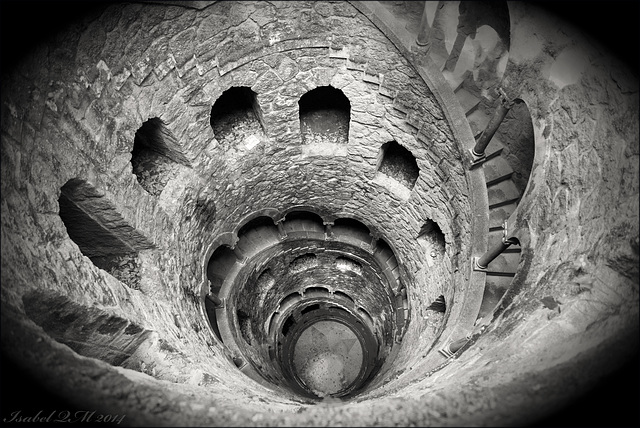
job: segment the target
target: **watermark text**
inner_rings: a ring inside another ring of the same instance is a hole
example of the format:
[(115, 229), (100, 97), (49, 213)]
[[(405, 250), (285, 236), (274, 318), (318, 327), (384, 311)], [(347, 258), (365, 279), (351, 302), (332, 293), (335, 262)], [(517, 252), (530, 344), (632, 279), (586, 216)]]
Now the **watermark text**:
[(116, 415), (100, 413), (96, 411), (81, 410), (73, 411), (64, 410), (40, 411), (34, 414), (27, 414), (22, 412), (22, 410), (16, 410), (7, 417), (3, 418), (3, 423), (94, 423), (101, 423), (120, 424), (124, 419), (126, 415)]

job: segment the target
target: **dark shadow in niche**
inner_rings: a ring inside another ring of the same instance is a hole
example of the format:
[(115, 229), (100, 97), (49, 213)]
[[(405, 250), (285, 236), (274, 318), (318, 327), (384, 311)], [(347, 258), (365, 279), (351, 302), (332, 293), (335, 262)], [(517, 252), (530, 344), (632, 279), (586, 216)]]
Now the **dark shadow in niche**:
[(357, 310), (357, 314), (361, 316), (367, 326), (371, 332), (375, 332), (375, 324), (373, 319), (369, 312), (364, 309), (365, 308), (359, 307)]
[(350, 271), (362, 276), (363, 272), (362, 266), (357, 262), (347, 257), (342, 256), (335, 258), (335, 263), (337, 268), (342, 271)]
[(328, 289), (324, 287), (319, 287), (315, 286), (317, 287), (309, 287), (304, 290), (304, 299), (320, 297), (325, 297), (329, 296), (330, 293)]
[(350, 119), (350, 102), (342, 91), (331, 86), (322, 86), (309, 91), (300, 98), (299, 103), (300, 130), (303, 144), (321, 143), (346, 144), (348, 140)]
[(60, 216), (67, 230), (69, 236), (78, 246), (83, 254), (89, 258), (95, 266), (104, 270), (125, 284), (135, 289), (139, 289), (140, 280), (138, 251), (155, 248), (153, 244), (143, 235), (127, 223), (121, 215), (109, 201), (91, 185), (81, 179), (71, 179), (62, 187), (59, 199)]
[(295, 320), (293, 316), (289, 316), (283, 325), (282, 330), (281, 332), (283, 336), (287, 336), (292, 327), (296, 324)]
[(221, 245), (214, 251), (209, 260), (207, 266), (207, 277), (210, 283), (210, 292), (217, 295), (219, 293), (225, 279), (238, 259), (237, 258), (233, 250), (227, 245)]
[(312, 304), (302, 309), (300, 312), (301, 315), (304, 315), (315, 310), (317, 310), (321, 308), (321, 305), (319, 304)]
[(378, 262), (383, 270), (387, 269), (392, 270), (397, 268), (398, 264), (393, 249), (389, 245), (384, 239), (378, 239), (376, 242), (376, 246), (374, 250), (374, 257)]
[(205, 306), (205, 310), (211, 327), (217, 339), (222, 343), (222, 338), (217, 321), (216, 306), (210, 299), (206, 298), (204, 300)]
[(210, 123), (215, 137), (220, 143), (230, 147), (239, 147), (242, 142), (249, 149), (264, 139), (264, 124), (262, 111), (257, 100), (257, 94), (248, 87), (230, 87), (216, 101), (211, 109)]
[[(207, 278), (209, 282), (209, 293), (218, 297), (224, 281), (238, 259), (232, 249), (226, 245), (220, 245), (212, 254), (207, 264)], [(204, 300), (206, 314), (212, 330), (219, 341), (222, 342), (222, 338), (217, 321), (217, 314), (216, 310), (218, 308), (212, 299), (205, 297)]]
[(241, 334), (246, 343), (250, 345), (252, 344), (251, 319), (249, 315), (245, 312), (239, 309), (236, 313)]
[(324, 233), (325, 231), (324, 221), (319, 215), (311, 212), (303, 211), (293, 211), (286, 214), (284, 224), (283, 222), (283, 227), (286, 233), (302, 233), (311, 232)]
[(343, 292), (339, 291), (335, 290), (337, 291), (334, 291), (333, 296), (338, 299), (350, 302), (351, 305), (355, 305), (355, 302), (353, 298), (347, 294)]
[(185, 156), (181, 153), (176, 139), (166, 126), (163, 121), (158, 118), (151, 118), (142, 124), (135, 135), (131, 161), (133, 172), (136, 176), (139, 183), (147, 192), (155, 196), (159, 196), (169, 180), (176, 176), (180, 164), (189, 167), (189, 163)]
[(418, 241), (424, 246), (428, 247), (432, 250), (436, 250), (439, 256), (445, 253), (446, 245), (445, 236), (436, 222), (428, 218), (423, 225), (417, 237)]
[(79, 354), (87, 357), (96, 358), (115, 366), (126, 366), (126, 361), (149, 336), (152, 332), (127, 320), (94, 307), (86, 307), (70, 300), (65, 296), (51, 292), (40, 290), (23, 296), (23, 302), (26, 314), (50, 336), (55, 340), (68, 346)]
[(255, 282), (256, 284), (256, 292), (265, 294), (274, 286), (276, 281), (270, 269), (267, 269), (260, 274)]
[(276, 225), (271, 218), (264, 216), (259, 216), (249, 221), (240, 228), (237, 233), (238, 241), (236, 245), (236, 251), (241, 253), (244, 257), (249, 257), (270, 246), (276, 244), (280, 241), (280, 235)]
[(316, 255), (312, 253), (308, 253), (297, 257), (290, 263), (289, 268), (290, 272), (294, 273), (295, 272), (300, 272), (309, 269), (313, 267), (318, 266), (318, 261)]
[(349, 238), (369, 244), (371, 243), (372, 239), (369, 228), (358, 220), (347, 218), (339, 218), (334, 221), (332, 228), (332, 233), (337, 237), (344, 237)]
[(442, 313), (446, 312), (446, 303), (443, 295), (440, 295), (437, 299), (432, 302), (428, 308), (427, 306), (427, 310), (432, 310), (438, 312), (442, 312)]
[(412, 190), (419, 175), (419, 168), (415, 158), (411, 152), (394, 141), (383, 144), (381, 151), (381, 159), (379, 160), (377, 172), (381, 173), (397, 181), (406, 187)]

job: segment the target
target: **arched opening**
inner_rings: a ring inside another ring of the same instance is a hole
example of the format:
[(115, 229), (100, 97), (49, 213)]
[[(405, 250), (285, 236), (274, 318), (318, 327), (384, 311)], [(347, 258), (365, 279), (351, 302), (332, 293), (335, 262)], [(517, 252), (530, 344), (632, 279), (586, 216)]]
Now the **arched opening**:
[(293, 211), (286, 214), (283, 226), (286, 233), (291, 234), (299, 233), (304, 234), (312, 233), (319, 234), (324, 234), (325, 230), (324, 221), (320, 215), (306, 211)]
[(374, 257), (386, 271), (395, 271), (398, 267), (398, 263), (393, 250), (389, 245), (384, 239), (377, 239), (374, 252)]
[(303, 144), (316, 144), (320, 143), (343, 144), (348, 143), (351, 104), (342, 91), (331, 86), (322, 86), (309, 91), (300, 98), (299, 103), (300, 129)]
[(419, 168), (415, 158), (411, 152), (396, 142), (392, 141), (382, 145), (377, 172), (395, 180), (411, 190), (414, 186), (419, 174)]
[(433, 301), (427, 308), (427, 310), (430, 310), (443, 313), (446, 312), (446, 304), (445, 299), (443, 295), (439, 295), (438, 298)]
[(144, 342), (150, 337), (151, 331), (145, 329), (139, 325), (128, 320), (95, 307), (90, 308), (72, 301), (65, 296), (52, 292), (32, 292), (24, 295), (22, 300), (27, 316), (56, 341), (68, 346), (80, 355), (92, 358), (96, 358), (114, 366), (123, 366), (137, 370), (141, 369), (133, 365), (127, 366), (127, 361), (140, 346)]
[(433, 251), (437, 255), (441, 255), (445, 253), (446, 245), (445, 237), (442, 231), (436, 222), (428, 218), (423, 225), (417, 237), (419, 243), (427, 250), (430, 256)]
[(337, 268), (342, 271), (348, 271), (353, 272), (361, 276), (363, 272), (362, 266), (357, 262), (347, 257), (342, 256), (336, 258), (335, 263)]
[(137, 230), (128, 224), (112, 203), (108, 201), (104, 195), (85, 181), (78, 179), (70, 179), (61, 189), (58, 201), (59, 205), (59, 214), (67, 230), (68, 235), (78, 246), (82, 253), (92, 261), (94, 265), (110, 274), (131, 288), (139, 289), (140, 283), (140, 262), (138, 256), (140, 251), (154, 248), (153, 244)]
[(131, 162), (133, 171), (140, 185), (149, 193), (155, 196), (159, 196), (169, 180), (175, 177), (180, 165), (189, 166), (189, 162), (181, 152), (177, 141), (161, 119), (157, 118), (151, 118), (142, 124), (135, 134)]
[(312, 298), (325, 297), (329, 295), (330, 293), (328, 289), (324, 287), (314, 286), (310, 287), (309, 287), (304, 290), (304, 298), (307, 299)]
[(290, 272), (293, 273), (301, 272), (316, 266), (318, 266), (318, 261), (316, 255), (312, 253), (308, 253), (297, 257), (290, 263), (289, 268)]
[(227, 245), (221, 245), (214, 251), (209, 260), (207, 266), (207, 277), (210, 282), (210, 293), (218, 294), (225, 279), (238, 259), (237, 258), (233, 250)]
[(355, 302), (353, 298), (349, 295), (341, 291), (336, 290), (333, 294), (334, 297), (341, 300), (345, 302), (348, 302), (350, 306), (355, 305)]
[(247, 87), (232, 87), (223, 92), (213, 105), (210, 117), (210, 123), (216, 139), (225, 146), (250, 150), (261, 142), (265, 137), (262, 110), (257, 100), (257, 94)]
[(340, 218), (333, 221), (332, 231), (333, 235), (349, 241), (350, 240), (357, 243), (363, 243), (370, 244), (372, 240), (369, 228), (360, 221), (350, 218)]
[(236, 246), (236, 250), (240, 252), (243, 256), (248, 257), (278, 242), (280, 238), (278, 230), (273, 221), (270, 217), (261, 216), (251, 220), (240, 228), (237, 233), (238, 239)]

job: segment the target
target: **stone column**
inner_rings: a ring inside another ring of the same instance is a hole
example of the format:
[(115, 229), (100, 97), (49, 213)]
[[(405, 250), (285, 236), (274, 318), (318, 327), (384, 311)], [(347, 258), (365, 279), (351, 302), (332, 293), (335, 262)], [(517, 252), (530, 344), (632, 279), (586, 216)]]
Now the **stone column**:
[(373, 252), (375, 253), (375, 252), (377, 245), (378, 240), (382, 237), (380, 233), (376, 231), (370, 231), (371, 240), (370, 244)]
[(472, 165), (476, 164), (484, 159), (486, 155), (485, 152), (486, 148), (490, 142), (506, 115), (514, 103), (500, 87), (498, 90), (500, 97), (500, 103), (486, 127), (478, 139), (474, 147), (471, 151), (473, 158)]
[(464, 338), (460, 339), (453, 342), (448, 345), (448, 351), (454, 354), (468, 342), (468, 339)]
[(287, 234), (283, 224), (285, 219), (284, 217), (279, 220), (275, 222), (276, 226), (277, 226), (280, 237), (280, 240), (284, 240), (287, 238)]
[(416, 44), (420, 46), (425, 47), (428, 49), (430, 45), (430, 41), (431, 29), (428, 22), (427, 11), (427, 1), (425, 1), (421, 20), (416, 41)]
[(453, 357), (455, 353), (461, 349), (464, 345), (468, 343), (470, 339), (470, 334), (467, 337), (453, 341), (439, 350), (440, 354), (447, 358)]
[(238, 248), (234, 246), (232, 249), (237, 260), (237, 262), (243, 265), (248, 261), (248, 257)]
[(511, 245), (518, 243), (513, 239), (508, 239), (503, 236), (500, 242), (490, 249), (482, 256), (475, 259), (474, 264), (474, 270), (487, 270), (488, 264), (501, 254), (505, 250)]
[(223, 307), (223, 302), (216, 294), (212, 293), (208, 293), (206, 296), (206, 298), (210, 300), (213, 303), (216, 308), (220, 308)]
[(325, 227), (325, 239), (332, 239), (333, 237), (332, 227), (334, 223), (332, 222), (334, 221), (325, 221), (323, 223)]

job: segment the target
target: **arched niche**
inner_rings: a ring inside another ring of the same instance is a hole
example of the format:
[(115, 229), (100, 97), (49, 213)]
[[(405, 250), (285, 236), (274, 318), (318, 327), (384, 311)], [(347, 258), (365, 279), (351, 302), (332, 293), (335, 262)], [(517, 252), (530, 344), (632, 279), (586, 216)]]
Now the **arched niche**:
[(299, 99), (299, 112), (302, 143), (307, 144), (327, 143), (334, 144), (346, 144), (348, 141), (351, 105), (349, 100), (342, 91), (331, 86), (320, 86), (306, 93)]
[(301, 272), (308, 269), (318, 266), (319, 262), (318, 263), (317, 256), (313, 253), (307, 253), (297, 257), (291, 261), (288, 268), (291, 273)]
[(235, 253), (231, 247), (227, 245), (220, 245), (212, 254), (207, 264), (207, 277), (210, 283), (210, 292), (214, 294), (218, 294), (225, 279), (238, 259)]
[(332, 232), (333, 236), (339, 239), (344, 239), (352, 241), (365, 243), (367, 244), (371, 244), (372, 238), (369, 228), (363, 223), (355, 219), (349, 218), (339, 218), (333, 221)]
[(285, 215), (283, 225), (284, 229), (287, 234), (293, 234), (297, 233), (308, 234), (309, 232), (317, 234), (324, 234), (325, 230), (324, 220), (321, 216), (313, 212), (307, 211), (291, 211)]
[(262, 110), (258, 102), (256, 93), (248, 87), (240, 86), (226, 89), (211, 107), (210, 124), (216, 138), (221, 144), (236, 148), (251, 149), (260, 143), (265, 137), (263, 115)]
[(181, 151), (178, 142), (162, 120), (158, 118), (151, 118), (142, 124), (135, 134), (131, 160), (132, 170), (136, 177), (139, 184), (150, 194), (155, 196), (159, 196), (169, 180), (175, 177), (180, 165), (189, 167), (189, 163)]
[(58, 201), (59, 205), (59, 215), (64, 224), (69, 236), (78, 246), (83, 255), (89, 258), (95, 266), (107, 272), (125, 284), (138, 290), (140, 285), (139, 252), (145, 250), (155, 248), (154, 244), (139, 231), (126, 222), (123, 217), (105, 195), (87, 182), (77, 177), (68, 181), (61, 187)]
[(260, 251), (279, 242), (280, 236), (278, 229), (271, 217), (265, 216), (259, 216), (242, 225), (237, 233), (238, 241), (235, 250), (245, 257), (250, 257), (256, 254)]
[(139, 366), (127, 366), (128, 360), (136, 351), (139, 347), (152, 338), (154, 333), (140, 325), (118, 315), (112, 314), (98, 307), (89, 307), (76, 303), (65, 296), (49, 290), (39, 290), (35, 292), (29, 292), (22, 297), (23, 306), (26, 314), (30, 319), (44, 330), (51, 338), (60, 343), (68, 346), (80, 355), (101, 360), (109, 364), (139, 370)]
[(395, 141), (391, 141), (382, 145), (379, 157), (377, 171), (378, 174), (383, 174), (388, 177), (393, 179), (409, 189), (412, 190), (419, 175), (419, 169), (415, 157), (409, 150), (399, 144)]
[(445, 254), (446, 242), (444, 234), (437, 223), (430, 219), (426, 219), (417, 237), (418, 242), (424, 247), (435, 251), (439, 254)]

